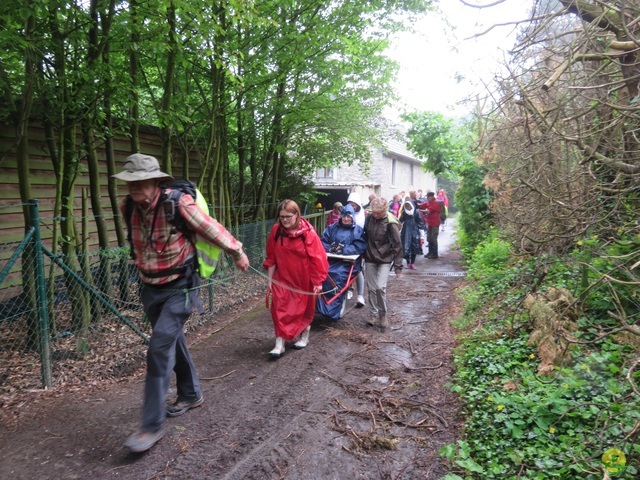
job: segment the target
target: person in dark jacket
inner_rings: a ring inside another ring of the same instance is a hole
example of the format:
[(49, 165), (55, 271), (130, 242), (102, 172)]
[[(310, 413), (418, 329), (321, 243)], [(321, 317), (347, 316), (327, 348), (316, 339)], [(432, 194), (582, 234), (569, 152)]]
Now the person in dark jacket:
[(401, 235), (403, 250), (403, 255), (407, 265), (407, 269), (416, 270), (415, 261), (416, 256), (422, 253), (422, 248), (420, 244), (421, 230), (427, 230), (422, 217), (415, 204), (411, 199), (407, 199), (404, 203), (400, 220), (402, 224)]
[(398, 220), (388, 212), (388, 203), (386, 199), (378, 197), (372, 201), (371, 206), (372, 213), (368, 217), (365, 223), (365, 232), (367, 240), (367, 248), (364, 255), (366, 279), (369, 295), (369, 303), (371, 315), (371, 320), (366, 323), (370, 325), (378, 325), (383, 329), (389, 326), (387, 315), (388, 311), (386, 297), (386, 287), (391, 267), (394, 266), (396, 278), (400, 277), (402, 270), (403, 249), (400, 237)]
[(351, 205), (347, 205), (343, 208), (340, 219), (337, 223), (326, 228), (323, 233), (321, 239), (326, 252), (335, 253), (343, 255), (361, 255), (366, 248), (366, 242), (363, 228), (355, 224), (355, 211)]
[[(362, 256), (367, 246), (363, 228), (355, 224), (355, 211), (350, 204), (344, 206), (339, 221), (335, 224), (327, 227), (322, 234), (321, 241), (326, 252), (338, 255), (355, 255)], [(339, 320), (341, 310), (345, 294), (332, 301), (333, 296), (346, 285), (350, 277), (356, 275), (361, 271), (362, 260), (356, 260), (351, 271), (351, 263), (342, 259), (329, 257), (329, 275), (323, 284), (323, 292), (334, 292), (318, 298), (316, 308), (317, 312), (335, 320)]]

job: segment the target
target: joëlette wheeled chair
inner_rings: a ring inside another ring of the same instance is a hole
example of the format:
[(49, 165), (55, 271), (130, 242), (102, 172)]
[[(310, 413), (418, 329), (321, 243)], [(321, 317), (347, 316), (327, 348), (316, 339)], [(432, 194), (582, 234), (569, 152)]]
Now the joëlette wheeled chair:
[(345, 315), (347, 300), (347, 292), (357, 277), (362, 267), (362, 255), (342, 255), (331, 253), (326, 253), (329, 260), (329, 270), (328, 275), (323, 284), (323, 294), (318, 297), (316, 305), (316, 313), (323, 315), (330, 318), (335, 321), (340, 319)]

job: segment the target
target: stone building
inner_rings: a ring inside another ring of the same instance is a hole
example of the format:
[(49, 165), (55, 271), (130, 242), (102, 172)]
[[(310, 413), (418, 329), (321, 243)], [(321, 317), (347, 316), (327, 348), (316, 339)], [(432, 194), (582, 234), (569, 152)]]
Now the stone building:
[(384, 141), (382, 148), (371, 150), (372, 161), (367, 173), (358, 165), (341, 165), (335, 168), (322, 168), (317, 170), (313, 179), (317, 190), (323, 194), (318, 197), (317, 201), (322, 204), (325, 210), (330, 210), (337, 200), (345, 204), (350, 192), (358, 192), (362, 201), (365, 205), (371, 192), (388, 200), (394, 195), (404, 191), (407, 195), (410, 190), (436, 191), (437, 181), (432, 173), (425, 172), (422, 168), (423, 161), (417, 158), (407, 150), (406, 142), (395, 138), (390, 138)]

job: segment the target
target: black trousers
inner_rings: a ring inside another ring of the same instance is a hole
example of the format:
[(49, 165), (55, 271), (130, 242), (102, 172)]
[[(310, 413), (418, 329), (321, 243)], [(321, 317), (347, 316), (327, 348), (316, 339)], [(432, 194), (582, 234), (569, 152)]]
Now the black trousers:
[(202, 392), (195, 366), (189, 353), (183, 328), (191, 313), (194, 306), (199, 302), (197, 289), (188, 290), (193, 285), (192, 278), (181, 278), (165, 288), (143, 284), (141, 298), (145, 312), (152, 326), (152, 332), (147, 353), (147, 370), (145, 382), (143, 415), (141, 427), (144, 431), (156, 432), (161, 428), (166, 418), (166, 401), (172, 370), (176, 373), (178, 399), (198, 397)]
[(438, 242), (439, 226), (428, 226), (427, 229), (428, 254), (429, 256), (438, 257)]

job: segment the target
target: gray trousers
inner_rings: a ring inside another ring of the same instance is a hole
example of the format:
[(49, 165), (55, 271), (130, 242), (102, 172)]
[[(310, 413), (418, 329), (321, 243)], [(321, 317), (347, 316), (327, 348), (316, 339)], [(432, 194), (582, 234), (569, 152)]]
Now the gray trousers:
[(145, 382), (143, 414), (141, 427), (143, 431), (156, 432), (161, 428), (166, 418), (166, 402), (172, 371), (176, 374), (178, 399), (194, 398), (202, 393), (196, 370), (188, 350), (183, 328), (194, 306), (198, 301), (196, 288), (186, 293), (184, 289), (192, 286), (191, 279), (183, 278), (164, 288), (159, 288), (144, 284), (141, 291), (141, 298), (145, 312), (152, 326), (152, 332), (147, 353), (147, 370)]
[(364, 296), (364, 290), (365, 284), (364, 275), (362, 271), (362, 269), (358, 274), (356, 281), (357, 294), (360, 295)]
[(369, 307), (372, 315), (377, 316), (387, 315), (386, 288), (391, 266), (391, 264), (378, 264), (365, 262), (365, 271), (369, 300)]

